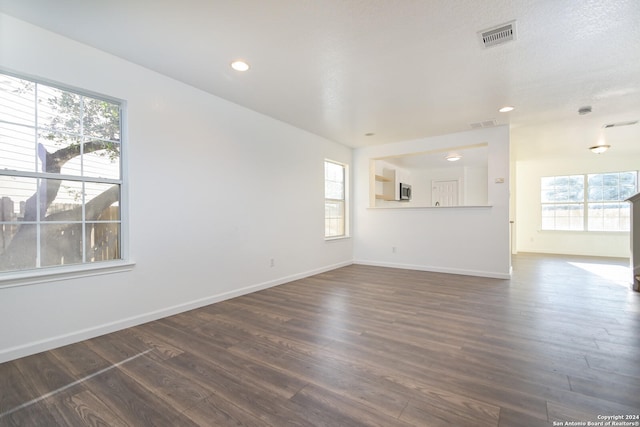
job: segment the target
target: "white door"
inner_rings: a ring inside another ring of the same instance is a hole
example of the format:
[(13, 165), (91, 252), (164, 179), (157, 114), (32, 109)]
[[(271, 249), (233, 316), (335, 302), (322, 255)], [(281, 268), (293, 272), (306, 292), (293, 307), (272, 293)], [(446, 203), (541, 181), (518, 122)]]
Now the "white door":
[(432, 206), (458, 206), (458, 180), (434, 181), (432, 183)]

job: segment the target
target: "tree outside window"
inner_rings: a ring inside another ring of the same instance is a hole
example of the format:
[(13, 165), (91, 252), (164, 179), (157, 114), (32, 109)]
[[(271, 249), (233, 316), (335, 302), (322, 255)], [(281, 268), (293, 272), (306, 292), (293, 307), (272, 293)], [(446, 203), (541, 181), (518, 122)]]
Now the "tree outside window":
[(630, 206), (625, 200), (637, 192), (637, 171), (596, 174), (545, 177), (541, 178), (542, 230), (607, 231), (630, 231)]
[(18, 271), (65, 265), (74, 265), (121, 259), (121, 198), (122, 188), (121, 157), (121, 105), (117, 102), (98, 98), (8, 75), (0, 74), (0, 157), (3, 163), (0, 175), (0, 272)]
[(588, 187), (588, 230), (593, 231), (626, 231), (630, 230), (630, 208), (629, 203), (624, 201), (636, 193), (637, 183), (637, 172), (619, 172), (621, 173), (591, 174), (587, 175)]

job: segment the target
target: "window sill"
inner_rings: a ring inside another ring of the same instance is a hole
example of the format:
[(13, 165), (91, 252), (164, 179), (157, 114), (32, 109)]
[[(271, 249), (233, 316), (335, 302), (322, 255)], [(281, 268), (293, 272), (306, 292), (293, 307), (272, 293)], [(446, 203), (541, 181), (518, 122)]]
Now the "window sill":
[(443, 210), (452, 209), (457, 210), (485, 208), (492, 208), (494, 205), (468, 205), (446, 206), (417, 206), (402, 205), (398, 206), (370, 206), (366, 209), (375, 210), (395, 209), (398, 210), (404, 209), (411, 210)]
[(344, 236), (329, 237), (325, 237), (325, 239), (323, 239), (327, 242), (334, 241), (346, 240), (351, 238), (351, 236), (347, 235)]
[(135, 263), (130, 261), (115, 261), (111, 262), (102, 262), (98, 264), (68, 266), (45, 268), (37, 270), (33, 270), (18, 272), (0, 273), (0, 289), (4, 288), (31, 285), (68, 279), (86, 277), (130, 271), (134, 268)]
[(548, 233), (552, 234), (556, 233), (582, 234), (591, 235), (601, 234), (604, 235), (620, 235), (629, 234), (630, 232), (629, 230), (625, 231), (618, 231), (596, 230), (589, 231), (585, 230), (557, 230), (541, 229), (537, 229), (538, 233)]

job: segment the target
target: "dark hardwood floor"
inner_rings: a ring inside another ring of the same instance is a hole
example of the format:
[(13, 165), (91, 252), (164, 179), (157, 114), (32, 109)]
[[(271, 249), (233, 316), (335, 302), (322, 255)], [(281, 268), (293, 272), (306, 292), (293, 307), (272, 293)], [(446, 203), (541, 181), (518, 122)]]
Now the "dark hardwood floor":
[(412, 426), (550, 426), (555, 421), (603, 421), (602, 416), (640, 414), (640, 293), (632, 292), (620, 272), (629, 267), (627, 260), (521, 254), (515, 257), (513, 279), (502, 280), (353, 265), (104, 336), (0, 365), (0, 425), (7, 426)]

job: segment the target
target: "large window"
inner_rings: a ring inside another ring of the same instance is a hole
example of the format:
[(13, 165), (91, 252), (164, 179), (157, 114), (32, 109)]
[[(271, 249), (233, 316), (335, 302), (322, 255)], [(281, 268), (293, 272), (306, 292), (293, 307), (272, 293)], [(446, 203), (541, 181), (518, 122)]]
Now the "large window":
[(346, 166), (342, 164), (326, 160), (325, 164), (325, 238), (330, 238), (343, 237), (347, 235), (346, 212)]
[(121, 215), (122, 174), (121, 169), (121, 107), (118, 102), (59, 88), (0, 73), (0, 204), (0, 272), (31, 270), (46, 267), (94, 263), (122, 258), (121, 239), (122, 234)]
[(542, 177), (541, 183), (542, 229), (547, 230), (610, 231), (628, 231), (630, 227), (630, 203), (623, 201), (637, 192), (637, 171), (597, 174)]

